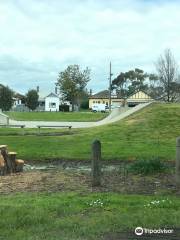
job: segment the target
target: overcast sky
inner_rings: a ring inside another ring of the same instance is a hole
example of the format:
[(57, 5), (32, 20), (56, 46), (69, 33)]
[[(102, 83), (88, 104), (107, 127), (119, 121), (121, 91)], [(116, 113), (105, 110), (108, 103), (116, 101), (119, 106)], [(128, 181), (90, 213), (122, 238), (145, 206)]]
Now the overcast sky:
[(108, 88), (108, 81), (109, 61), (112, 60), (112, 70), (115, 77), (119, 72), (129, 70), (137, 67), (149, 72), (155, 72), (154, 63), (160, 54), (167, 48), (171, 48), (176, 60), (180, 63), (180, 1), (136, 0), (25, 0), (0, 0), (0, 83), (8, 85), (15, 90), (21, 93), (25, 93), (29, 89), (35, 88), (39, 84), (42, 97), (53, 90), (59, 72), (64, 70), (69, 64), (78, 64), (84, 69), (87, 65), (91, 70), (91, 80), (88, 85), (88, 88), (92, 88), (94, 92)]

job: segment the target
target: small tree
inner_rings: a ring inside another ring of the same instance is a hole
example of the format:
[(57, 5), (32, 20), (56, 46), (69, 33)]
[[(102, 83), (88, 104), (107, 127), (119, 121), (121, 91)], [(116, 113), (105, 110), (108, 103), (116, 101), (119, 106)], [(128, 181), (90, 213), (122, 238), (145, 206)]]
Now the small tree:
[(2, 111), (9, 111), (11, 108), (13, 104), (13, 91), (7, 86), (5, 86), (1, 85), (0, 88), (0, 109), (2, 109)]
[(178, 75), (178, 68), (177, 63), (170, 49), (166, 49), (164, 52), (164, 54), (160, 56), (156, 64), (156, 67), (160, 84), (160, 85), (163, 89), (163, 93), (165, 97), (165, 100), (169, 101), (167, 102), (172, 102), (175, 100), (177, 92), (178, 93), (179, 93), (180, 85), (179, 86)]
[(69, 65), (66, 70), (62, 72), (60, 72), (57, 81), (57, 85), (59, 85), (60, 89), (61, 93), (62, 92), (64, 99), (72, 102), (72, 111), (74, 111), (74, 107), (75, 103), (79, 102), (79, 98), (80, 98), (87, 84), (90, 79), (90, 71), (87, 67), (85, 70), (81, 71), (79, 65)]
[(27, 94), (26, 95), (26, 104), (29, 109), (34, 110), (36, 109), (38, 105), (38, 101), (39, 97), (37, 91), (35, 90), (29, 90)]

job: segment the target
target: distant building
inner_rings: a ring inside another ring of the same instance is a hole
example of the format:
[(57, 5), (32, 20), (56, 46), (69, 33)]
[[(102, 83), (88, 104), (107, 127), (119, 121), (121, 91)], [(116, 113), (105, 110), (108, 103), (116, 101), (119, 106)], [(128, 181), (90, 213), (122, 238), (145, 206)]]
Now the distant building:
[(18, 98), (13, 97), (13, 106), (14, 108), (22, 104), (22, 100)]
[[(125, 102), (128, 106), (132, 107), (137, 105), (141, 103), (144, 103), (149, 102), (155, 100), (149, 96), (149, 95), (142, 91), (139, 91), (131, 95), (125, 100), (122, 97), (121, 99), (120, 93), (114, 94), (116, 93), (112, 93), (111, 96), (111, 105), (114, 106), (122, 106)], [(89, 97), (89, 108), (91, 109), (93, 104), (107, 104), (105, 105), (109, 106), (109, 90), (105, 90), (100, 92)]]
[(48, 96), (45, 97), (45, 111), (59, 111), (60, 100), (58, 95), (54, 93), (51, 92)]
[[(91, 109), (93, 104), (107, 104), (105, 105), (109, 106), (109, 90), (104, 90), (102, 91), (90, 96), (89, 99), (89, 108)], [(115, 94), (116, 93), (112, 93), (111, 96), (111, 105), (116, 106), (121, 106), (123, 103), (124, 101), (125, 100), (120, 97), (119, 93)]]
[(128, 105), (129, 106), (131, 107), (132, 105), (132, 107), (137, 105), (141, 103), (145, 103), (153, 101), (154, 99), (152, 98), (146, 93), (142, 91), (137, 91), (137, 92), (129, 96), (126, 101)]

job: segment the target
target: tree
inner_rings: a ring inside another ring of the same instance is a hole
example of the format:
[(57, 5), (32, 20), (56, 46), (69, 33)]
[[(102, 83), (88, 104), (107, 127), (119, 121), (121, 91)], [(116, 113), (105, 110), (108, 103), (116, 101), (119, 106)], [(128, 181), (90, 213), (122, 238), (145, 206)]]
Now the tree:
[(137, 68), (134, 69), (136, 70), (131, 70), (124, 73), (122, 72), (112, 81), (112, 85), (114, 89), (116, 89), (120, 92), (121, 96), (125, 98), (126, 97), (131, 94), (132, 94), (136, 91), (142, 90), (146, 90), (148, 85), (143, 82), (148, 78), (149, 75), (142, 70)]
[(164, 54), (160, 56), (156, 63), (156, 67), (158, 75), (160, 86), (163, 88), (164, 100), (168, 100), (166, 101), (171, 102), (175, 101), (177, 93), (179, 93), (180, 85), (179, 86), (178, 73), (178, 66), (174, 57), (170, 49), (166, 49), (164, 52)]
[(81, 96), (87, 84), (90, 79), (90, 71), (87, 67), (85, 70), (81, 71), (79, 65), (70, 65), (62, 72), (60, 72), (57, 81), (57, 85), (59, 85), (60, 89), (61, 93), (62, 92), (64, 99), (72, 102), (72, 111), (74, 111), (74, 107), (75, 103), (78, 103)]
[(37, 91), (35, 90), (29, 90), (27, 94), (26, 95), (26, 104), (29, 109), (34, 110), (36, 109), (38, 105), (38, 101), (39, 97)]
[(13, 104), (13, 91), (7, 86), (5, 86), (1, 85), (0, 88), (0, 109), (2, 109), (2, 111), (9, 111), (11, 108)]

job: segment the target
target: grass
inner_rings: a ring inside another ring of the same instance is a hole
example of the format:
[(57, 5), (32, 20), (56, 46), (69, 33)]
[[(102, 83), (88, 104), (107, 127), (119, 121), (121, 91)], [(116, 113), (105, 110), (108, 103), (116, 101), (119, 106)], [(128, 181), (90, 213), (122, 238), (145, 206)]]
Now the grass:
[[(0, 212), (1, 216), (0, 221), (0, 239), (13, 240), (25, 239), (28, 240), (60, 240), (67, 240), (71, 239), (82, 240), (87, 240), (110, 239), (113, 234), (125, 231), (133, 232), (137, 226), (149, 228), (176, 228), (180, 227), (180, 198), (172, 197), (150, 196), (126, 195), (99, 193), (84, 194), (74, 193), (59, 193), (27, 194), (24, 193), (15, 195), (1, 196), (0, 207)], [(120, 237), (115, 239), (121, 239)]]
[(10, 118), (15, 120), (30, 121), (63, 121), (80, 122), (95, 121), (103, 119), (103, 118), (108, 115), (105, 113), (101, 113), (83, 112), (5, 112)]
[[(154, 104), (142, 110), (119, 122), (112, 124), (97, 127), (88, 129), (72, 129), (72, 135), (52, 136), (35, 136), (37, 135), (25, 136), (16, 135), (16, 130), (19, 134), (21, 130), (7, 129), (0, 129), (1, 133), (0, 144), (5, 144), (9, 145), (9, 149), (13, 151), (17, 151), (19, 157), (28, 160), (45, 161), (51, 159), (84, 160), (89, 160), (91, 156), (91, 144), (94, 139), (100, 139), (102, 143), (102, 158), (105, 160), (127, 160), (157, 158), (164, 160), (175, 160), (175, 155), (176, 137), (180, 135), (180, 104)], [(35, 130), (27, 130), (31, 132)], [(52, 132), (56, 130), (48, 130)], [(12, 132), (14, 135), (11, 135), (11, 130)]]
[[(171, 229), (180, 228), (180, 200), (177, 196), (157, 195), (152, 196), (142, 195), (124, 195), (112, 192), (104, 193), (101, 192), (93, 193), (83, 190), (83, 187), (72, 192), (67, 191), (63, 192), (51, 193), (52, 189), (48, 184), (49, 192), (39, 193), (24, 193), (5, 195), (1, 195), (0, 200), (0, 239), (7, 240), (20, 240), (18, 239), (35, 240), (74, 240), (127, 239), (121, 236), (121, 232), (133, 232), (137, 226), (148, 228), (166, 228)], [(154, 104), (119, 122), (104, 126), (88, 129), (72, 129), (70, 134), (67, 130), (44, 129), (42, 133), (59, 133), (65, 135), (57, 136), (37, 136), (35, 129), (26, 129), (26, 136), (21, 136), (21, 129), (0, 128), (0, 144), (8, 144), (10, 150), (18, 152), (18, 157), (28, 160), (43, 161), (55, 159), (84, 160), (90, 159), (91, 153), (91, 144), (93, 139), (97, 138), (101, 140), (102, 144), (102, 156), (104, 160), (110, 161), (142, 159), (147, 160), (156, 157), (163, 160), (174, 160), (175, 156), (175, 140), (180, 132), (180, 104)], [(144, 161), (140, 168), (148, 167), (149, 161), (147, 161), (147, 165)], [(65, 190), (59, 181), (59, 189)], [(43, 179), (40, 184), (46, 184)], [(155, 168), (160, 168), (155, 163)]]
[(149, 159), (147, 160), (141, 159), (132, 163), (129, 167), (130, 172), (132, 172), (136, 174), (141, 174), (145, 175), (158, 173), (167, 171), (168, 170), (168, 166), (161, 160), (157, 158), (153, 158), (155, 159)]

